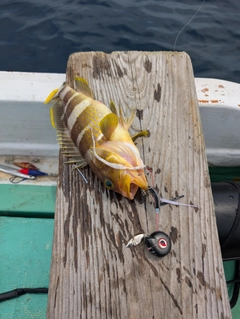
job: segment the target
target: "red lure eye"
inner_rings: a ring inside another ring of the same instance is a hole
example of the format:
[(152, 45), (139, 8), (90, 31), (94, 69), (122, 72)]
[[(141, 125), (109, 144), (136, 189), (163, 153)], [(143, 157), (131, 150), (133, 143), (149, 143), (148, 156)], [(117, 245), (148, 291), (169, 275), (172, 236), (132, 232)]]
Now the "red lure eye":
[(168, 243), (167, 242), (164, 238), (160, 238), (158, 241), (158, 243), (159, 247), (163, 249), (167, 247)]

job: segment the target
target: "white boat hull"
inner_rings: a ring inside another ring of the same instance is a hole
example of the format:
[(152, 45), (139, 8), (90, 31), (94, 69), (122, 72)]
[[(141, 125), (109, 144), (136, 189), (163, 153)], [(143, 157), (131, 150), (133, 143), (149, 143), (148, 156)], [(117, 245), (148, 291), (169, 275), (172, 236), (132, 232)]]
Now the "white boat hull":
[[(56, 141), (55, 131), (51, 126), (49, 118), (49, 107), (43, 104), (43, 102), (50, 91), (60, 86), (65, 80), (65, 74), (35, 73), (13, 72), (0, 72), (0, 110), (1, 114), (0, 137), (0, 155), (20, 155), (42, 157), (58, 157), (59, 146)], [(209, 165), (218, 166), (240, 166), (240, 84), (216, 79), (196, 78), (195, 80), (203, 130), (205, 139), (207, 156)]]

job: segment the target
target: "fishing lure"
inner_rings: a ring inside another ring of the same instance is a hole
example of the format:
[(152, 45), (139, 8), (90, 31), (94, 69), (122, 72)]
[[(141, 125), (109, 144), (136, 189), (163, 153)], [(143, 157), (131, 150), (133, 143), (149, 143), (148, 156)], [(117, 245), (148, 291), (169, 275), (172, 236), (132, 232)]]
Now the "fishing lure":
[[(25, 168), (19, 169), (12, 168), (12, 167), (0, 164), (0, 171), (1, 171), (8, 174), (13, 175), (10, 179), (11, 182), (14, 183), (19, 183), (27, 179), (31, 179), (32, 180), (36, 179), (37, 176), (45, 176), (50, 175), (47, 173), (43, 172), (38, 170)], [(52, 175), (50, 176), (55, 176), (54, 174), (49, 174)]]
[(47, 176), (48, 174), (39, 170), (24, 168), (22, 169), (20, 169), (19, 172), (27, 175), (36, 176)]
[[(169, 236), (164, 232), (158, 229), (150, 234), (144, 233), (138, 234), (131, 238), (127, 243), (126, 248), (134, 247), (138, 245), (143, 241), (147, 247), (149, 252), (154, 255), (158, 257), (163, 257), (167, 255), (171, 250), (171, 240)], [(155, 210), (156, 216), (158, 216), (160, 211), (160, 207), (168, 204), (172, 204), (178, 206), (184, 206), (197, 208), (197, 206), (192, 204), (186, 204), (177, 202), (178, 198), (179, 199), (185, 196), (183, 195), (179, 196), (170, 200), (159, 198), (155, 189), (149, 186), (148, 191), (153, 197), (155, 201)], [(158, 217), (155, 222), (158, 226)]]
[(21, 181), (25, 179), (29, 179), (34, 180), (36, 177), (30, 174), (26, 174), (20, 170), (4, 165), (0, 164), (0, 171), (1, 171), (8, 174), (15, 176), (13, 177), (17, 177), (21, 178)]
[(77, 164), (78, 169), (88, 165), (103, 183), (105, 187), (121, 194), (131, 200), (133, 199), (139, 187), (144, 190), (148, 190), (148, 184), (144, 172), (144, 165), (141, 159), (139, 151), (133, 142), (138, 136), (148, 135), (147, 131), (143, 131), (131, 137), (128, 131), (136, 114), (134, 112), (129, 119), (124, 119), (121, 111), (118, 113), (113, 102), (110, 103), (110, 108), (95, 99), (87, 81), (83, 78), (75, 77), (76, 91), (66, 84), (52, 92), (45, 101), (45, 104), (53, 100), (57, 100), (50, 111), (52, 125), (56, 128), (58, 139), (63, 150), (65, 156), (72, 158), (70, 162)]

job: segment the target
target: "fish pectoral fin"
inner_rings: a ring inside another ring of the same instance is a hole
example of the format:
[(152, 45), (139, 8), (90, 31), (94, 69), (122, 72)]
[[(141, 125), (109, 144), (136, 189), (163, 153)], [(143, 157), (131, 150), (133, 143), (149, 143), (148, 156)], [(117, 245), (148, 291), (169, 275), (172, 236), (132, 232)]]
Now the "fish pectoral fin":
[(144, 130), (132, 136), (131, 137), (133, 141), (134, 143), (136, 139), (140, 137), (149, 137), (150, 136), (150, 132), (148, 130)]
[(94, 99), (94, 95), (93, 92), (89, 86), (89, 85), (86, 79), (79, 77), (76, 76), (74, 79), (75, 81), (75, 86), (76, 90), (93, 99)]
[(116, 129), (118, 125), (118, 119), (117, 115), (113, 113), (109, 113), (101, 120), (99, 124), (100, 128), (101, 131), (104, 136), (109, 140)]
[(118, 169), (122, 169), (131, 168), (131, 164), (120, 155), (119, 154), (109, 150), (104, 149), (100, 147), (93, 149), (93, 154), (96, 159), (102, 162), (106, 165), (112, 168)]

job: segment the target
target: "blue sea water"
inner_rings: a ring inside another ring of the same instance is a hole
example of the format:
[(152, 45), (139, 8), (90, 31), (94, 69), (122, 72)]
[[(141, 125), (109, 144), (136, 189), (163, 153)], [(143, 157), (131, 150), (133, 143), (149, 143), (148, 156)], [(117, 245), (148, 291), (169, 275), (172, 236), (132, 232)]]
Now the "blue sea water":
[[(0, 5), (0, 71), (52, 72), (65, 72), (68, 58), (71, 53), (82, 51), (103, 51), (108, 53), (119, 50), (170, 51), (174, 50), (174, 43), (179, 32), (197, 11), (203, 0), (71, 0), (1, 0)], [(217, 78), (240, 82), (240, 0), (206, 0), (198, 13), (194, 18), (184, 29), (177, 39), (176, 46), (176, 51), (185, 51), (191, 56), (195, 77), (206, 77)]]

